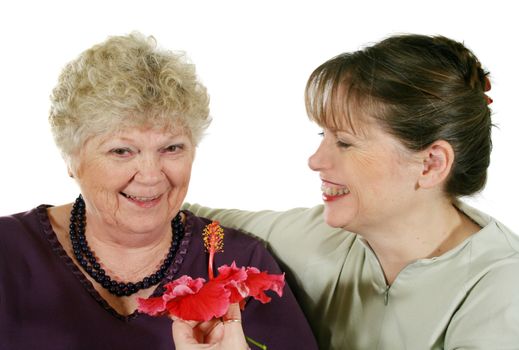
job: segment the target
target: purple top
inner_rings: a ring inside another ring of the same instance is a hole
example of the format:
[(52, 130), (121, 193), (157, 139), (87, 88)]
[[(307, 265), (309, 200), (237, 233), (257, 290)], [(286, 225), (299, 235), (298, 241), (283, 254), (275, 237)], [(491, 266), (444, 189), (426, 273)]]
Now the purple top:
[[(51, 226), (45, 204), (30, 211), (0, 218), (0, 349), (36, 349), (40, 350), (81, 349), (138, 349), (169, 350), (174, 349), (171, 332), (171, 321), (166, 317), (152, 317), (140, 313), (124, 316), (119, 314), (102, 298), (64, 250)], [(269, 350), (284, 349), (318, 349), (307, 322), (290, 289), (286, 285), (283, 297), (273, 296), (271, 303), (263, 304), (251, 299), (242, 314), (244, 331), (246, 335), (267, 345)], [(207, 279), (207, 254), (204, 250), (201, 233), (210, 220), (195, 216), (187, 211), (183, 211), (186, 215), (185, 234), (175, 258), (165, 278), (153, 293), (158, 294), (161, 285), (184, 274)], [(238, 266), (253, 266), (271, 273), (281, 273), (280, 269), (261, 242), (229, 228), (225, 228), (224, 251), (215, 255), (215, 266), (230, 264), (234, 259)]]

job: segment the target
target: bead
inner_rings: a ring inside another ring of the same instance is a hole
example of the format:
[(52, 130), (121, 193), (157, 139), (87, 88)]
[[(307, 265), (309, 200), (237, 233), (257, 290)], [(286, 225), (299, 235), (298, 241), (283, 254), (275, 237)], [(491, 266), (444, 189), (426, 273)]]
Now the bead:
[(142, 289), (146, 289), (160, 282), (165, 276), (166, 272), (171, 265), (185, 233), (180, 214), (177, 214), (171, 223), (172, 231), (172, 242), (162, 264), (156, 272), (145, 277), (141, 281), (124, 283), (115, 281), (110, 278), (95, 257), (94, 253), (89, 249), (85, 234), (85, 229), (86, 225), (85, 216), (85, 202), (80, 194), (73, 205), (70, 216), (69, 233), (74, 255), (77, 261), (92, 278), (112, 294), (118, 296), (129, 296), (137, 292)]

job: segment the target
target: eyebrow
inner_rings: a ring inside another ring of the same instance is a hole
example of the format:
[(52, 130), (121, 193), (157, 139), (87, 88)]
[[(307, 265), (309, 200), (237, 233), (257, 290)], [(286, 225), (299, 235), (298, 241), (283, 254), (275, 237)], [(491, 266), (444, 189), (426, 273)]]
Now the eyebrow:
[[(135, 139), (126, 136), (120, 135), (114, 135), (110, 137), (107, 137), (99, 143), (99, 146), (102, 146), (111, 141), (135, 142)], [(184, 137), (184, 136), (188, 138), (188, 136), (183, 133), (174, 133), (176, 134), (171, 134), (167, 136), (167, 142), (169, 142), (173, 139), (179, 137)]]

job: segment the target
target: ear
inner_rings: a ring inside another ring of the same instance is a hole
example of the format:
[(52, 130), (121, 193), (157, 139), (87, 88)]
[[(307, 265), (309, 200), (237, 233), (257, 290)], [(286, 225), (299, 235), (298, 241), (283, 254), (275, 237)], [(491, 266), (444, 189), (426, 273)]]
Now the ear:
[(68, 166), (67, 169), (68, 175), (70, 178), (74, 178), (74, 175), (72, 171), (70, 166)]
[(70, 178), (76, 178), (77, 180), (79, 168), (78, 159), (80, 158), (76, 155), (72, 155), (64, 154), (63, 157), (65, 164), (67, 168), (67, 172)]
[(437, 140), (423, 151), (422, 152), (423, 167), (422, 172), (418, 181), (418, 185), (422, 188), (432, 188), (443, 184), (449, 176), (454, 160), (454, 152), (452, 146), (447, 141), (441, 140)]

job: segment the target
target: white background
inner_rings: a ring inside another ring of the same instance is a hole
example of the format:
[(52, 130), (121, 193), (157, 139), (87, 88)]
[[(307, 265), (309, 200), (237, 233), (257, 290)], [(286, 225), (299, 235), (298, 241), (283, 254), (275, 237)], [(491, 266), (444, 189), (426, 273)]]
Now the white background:
[(134, 30), (155, 36), (162, 47), (186, 51), (197, 66), (198, 73), (210, 92), (213, 123), (199, 147), (187, 201), (218, 207), (234, 207), (248, 209), (285, 209), (298, 206), (312, 206), (321, 202), (318, 176), (307, 169), (307, 159), (319, 142), (318, 129), (309, 122), (304, 111), (303, 92), (307, 77), (315, 67), (338, 53), (351, 51), (395, 33), (441, 34), (465, 42), (491, 72), (494, 122), (498, 127), (493, 131), (494, 147), (487, 188), (468, 202), (500, 219), (515, 231), (519, 233), (519, 212), (515, 203), (519, 193), (516, 184), (517, 142), (519, 123), (515, 103), (518, 99), (518, 63), (517, 34), (519, 30), (517, 11), (500, 1), (321, 1), (192, 1), (111, 1), (107, 0), (71, 1), (11, 1), (0, 4), (1, 51), (0, 56), (0, 93), (1, 99), (0, 138), (0, 215), (27, 210), (41, 203), (60, 204), (72, 201), (79, 191), (67, 174), (66, 169), (52, 140), (47, 121), (50, 94), (61, 68), (82, 51), (112, 35), (125, 34)]

